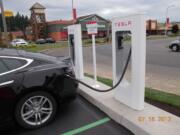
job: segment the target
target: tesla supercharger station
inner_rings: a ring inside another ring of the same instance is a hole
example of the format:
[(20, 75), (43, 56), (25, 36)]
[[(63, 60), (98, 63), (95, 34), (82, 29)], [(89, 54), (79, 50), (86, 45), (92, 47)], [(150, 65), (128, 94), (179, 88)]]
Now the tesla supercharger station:
[(68, 26), (68, 40), (70, 56), (72, 59), (72, 63), (74, 67), (75, 74), (77, 79), (81, 79), (80, 80), (84, 78), (83, 62), (82, 45), (82, 38), (81, 25), (77, 24), (78, 25), (74, 25)]
[(144, 107), (144, 103), (145, 81), (145, 75), (146, 43), (146, 36), (145, 19), (144, 15), (133, 15), (135, 16), (130, 16), (121, 18), (117, 18), (112, 21), (112, 43), (113, 65), (113, 83), (116, 84), (119, 79), (121, 74), (122, 74), (122, 68), (121, 68), (124, 63), (122, 60), (124, 48), (123, 45), (123, 34), (125, 33), (131, 35), (131, 49), (132, 53), (131, 58), (131, 81), (128, 81), (124, 79), (116, 89), (115, 87), (115, 91), (114, 95), (115, 99), (128, 106), (136, 110), (142, 110)]

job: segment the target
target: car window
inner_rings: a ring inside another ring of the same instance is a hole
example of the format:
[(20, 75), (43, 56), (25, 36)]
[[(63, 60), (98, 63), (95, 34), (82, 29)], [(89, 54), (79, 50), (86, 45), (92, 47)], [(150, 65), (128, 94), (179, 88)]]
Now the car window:
[(25, 42), (25, 40), (24, 39), (20, 39), (19, 42)]
[(23, 39), (18, 39), (17, 42), (23, 42)]
[(8, 69), (0, 59), (0, 74), (8, 71)]
[(13, 39), (13, 42), (17, 42), (16, 38), (14, 41)]
[(22, 41), (18, 39), (16, 42), (20, 42)]
[(10, 58), (3, 58), (2, 60), (6, 65), (9, 69), (10, 70), (16, 69), (23, 66), (27, 63), (25, 60), (16, 59)]

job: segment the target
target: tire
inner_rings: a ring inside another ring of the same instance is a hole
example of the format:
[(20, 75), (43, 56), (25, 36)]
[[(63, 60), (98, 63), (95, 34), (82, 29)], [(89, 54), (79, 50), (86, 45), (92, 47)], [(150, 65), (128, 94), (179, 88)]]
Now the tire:
[(172, 51), (177, 52), (180, 50), (180, 47), (178, 45), (174, 44), (173, 46), (172, 44)]
[(38, 92), (33, 92), (26, 95), (20, 99), (16, 106), (15, 111), (15, 119), (18, 124), (22, 127), (28, 129), (34, 129), (42, 127), (46, 125), (53, 120), (56, 114), (57, 106), (56, 100), (55, 100), (53, 96), (46, 92), (40, 91)]

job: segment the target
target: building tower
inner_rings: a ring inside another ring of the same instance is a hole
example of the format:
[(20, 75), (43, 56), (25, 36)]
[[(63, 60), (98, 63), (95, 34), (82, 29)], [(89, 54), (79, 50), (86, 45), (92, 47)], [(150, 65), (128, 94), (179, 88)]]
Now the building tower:
[(39, 38), (46, 38), (47, 33), (46, 31), (47, 27), (46, 29), (46, 23), (45, 10), (46, 8), (40, 4), (39, 3), (35, 3), (30, 9), (31, 13), (31, 23), (33, 35), (33, 39), (36, 40)]

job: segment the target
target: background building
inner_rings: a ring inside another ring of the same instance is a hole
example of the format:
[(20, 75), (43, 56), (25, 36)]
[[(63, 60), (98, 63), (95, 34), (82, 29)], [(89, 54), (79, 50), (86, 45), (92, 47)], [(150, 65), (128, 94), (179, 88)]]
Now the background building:
[(45, 10), (46, 8), (40, 4), (39, 3), (35, 3), (30, 9), (31, 13), (31, 19), (30, 17), (31, 24), (33, 35), (33, 39), (36, 40), (39, 38), (46, 38), (47, 34), (46, 28), (47, 30), (46, 23)]
[(56, 41), (63, 40), (67, 40), (68, 36), (67, 30), (67, 26), (74, 24), (81, 24), (82, 28), (82, 32), (83, 38), (87, 38), (90, 36), (87, 34), (87, 30), (86, 26), (87, 22), (94, 21), (96, 21), (98, 25), (98, 32), (97, 37), (106, 37), (107, 35), (108, 27), (110, 22), (107, 20), (95, 14), (91, 14), (93, 15), (90, 15), (79, 17), (75, 20), (63, 20), (47, 22), (48, 32), (48, 36), (56, 40)]
[[(27, 38), (30, 40), (35, 40), (39, 38), (46, 38), (50, 37), (57, 41), (66, 40), (67, 40), (68, 36), (67, 30), (67, 26), (74, 24), (81, 24), (82, 28), (82, 37), (84, 38), (88, 38), (91, 36), (87, 34), (87, 30), (86, 26), (87, 22), (96, 21), (98, 25), (98, 35), (97, 33), (96, 37), (110, 37), (111, 29), (111, 22), (100, 16), (96, 14), (87, 15), (83, 16), (77, 17), (76, 9), (74, 7), (72, 10), (72, 20), (60, 20), (50, 21), (46, 21), (45, 7), (38, 3), (36, 3), (30, 8), (31, 14), (31, 26), (27, 28)], [(150, 35), (161, 35), (165, 33), (166, 28), (164, 23), (158, 23), (158, 21), (156, 20), (147, 20), (146, 24), (147, 34)], [(170, 32), (173, 23), (169, 23), (167, 31)], [(179, 24), (180, 26), (180, 22), (175, 24)]]
[(110, 29), (110, 21), (107, 20), (100, 16), (96, 14), (91, 14), (93, 15), (81, 16), (83, 17), (78, 17), (76, 21), (77, 24), (81, 24), (82, 28), (82, 32), (83, 38), (86, 38), (90, 36), (87, 34), (87, 30), (86, 26), (87, 22), (96, 21), (98, 25), (98, 32), (97, 37), (106, 37), (109, 29)]
[(47, 22), (48, 37), (50, 37), (57, 41), (63, 40), (67, 40), (68, 36), (67, 30), (67, 26), (71, 25), (75, 22), (74, 21), (68, 20), (58, 20), (60, 21), (55, 21)]
[(147, 20), (146, 23), (146, 29), (148, 34), (151, 35), (156, 35), (158, 32), (158, 24), (157, 20)]
[(56, 40), (56, 41), (67, 40), (68, 36), (67, 30), (67, 26), (74, 24), (81, 24), (82, 28), (82, 32), (83, 38), (87, 38), (90, 36), (87, 34), (86, 23), (92, 21), (96, 21), (98, 24), (98, 32), (97, 37), (106, 37), (109, 29), (109, 26), (110, 22), (96, 14), (88, 15), (80, 17), (77, 18), (76, 8), (75, 10), (73, 7), (73, 19), (71, 20), (64, 20), (46, 21), (45, 7), (38, 3), (36, 3), (30, 8), (31, 14), (31, 27), (28, 27), (27, 32), (27, 36), (30, 40), (32, 37), (32, 36), (29, 35), (33, 35), (33, 36), (33, 40), (37, 40), (39, 38), (45, 38), (50, 37)]

